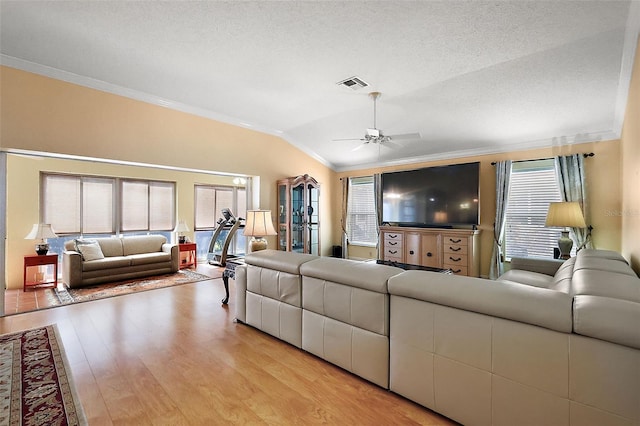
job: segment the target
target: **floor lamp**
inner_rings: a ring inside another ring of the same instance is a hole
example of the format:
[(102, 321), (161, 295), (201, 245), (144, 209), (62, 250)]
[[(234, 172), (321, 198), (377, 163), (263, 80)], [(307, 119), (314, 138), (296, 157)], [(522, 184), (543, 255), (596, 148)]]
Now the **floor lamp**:
[(263, 250), (267, 248), (267, 240), (263, 237), (270, 235), (278, 235), (272, 223), (271, 212), (268, 210), (248, 210), (243, 234), (246, 236), (251, 236), (252, 238), (250, 242), (250, 252), (253, 252)]
[(578, 202), (552, 202), (550, 204), (545, 224), (546, 227), (562, 227), (561, 236), (558, 241), (558, 246), (561, 259), (569, 259), (571, 250), (574, 243), (569, 236), (569, 228), (586, 228), (585, 220)]

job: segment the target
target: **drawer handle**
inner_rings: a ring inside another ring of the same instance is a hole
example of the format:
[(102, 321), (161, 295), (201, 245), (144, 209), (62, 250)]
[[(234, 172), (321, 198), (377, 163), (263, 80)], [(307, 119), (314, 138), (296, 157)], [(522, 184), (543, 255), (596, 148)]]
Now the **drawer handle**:
[(459, 269), (457, 270), (452, 270), (452, 271), (455, 275), (455, 273), (459, 273), (463, 270)]
[(412, 250), (410, 250), (409, 254), (412, 255), (414, 255), (416, 253)]
[(398, 235), (394, 234), (388, 234), (386, 235), (390, 238), (397, 238)]
[(451, 247), (450, 245), (449, 249), (454, 252), (457, 252), (461, 250), (463, 248), (459, 247)]
[(426, 255), (427, 257), (431, 257), (434, 255), (430, 252), (427, 252)]
[(462, 260), (461, 258), (454, 258), (450, 256), (449, 258), (451, 261), (458, 262)]
[(389, 254), (397, 254), (397, 250), (389, 250), (389, 252), (388, 250)]
[(460, 243), (462, 241), (461, 239), (455, 240), (454, 240), (450, 238), (450, 242), (456, 244)]
[(393, 242), (389, 242), (389, 246), (390, 245), (394, 246), (398, 244), (396, 241), (391, 241)]

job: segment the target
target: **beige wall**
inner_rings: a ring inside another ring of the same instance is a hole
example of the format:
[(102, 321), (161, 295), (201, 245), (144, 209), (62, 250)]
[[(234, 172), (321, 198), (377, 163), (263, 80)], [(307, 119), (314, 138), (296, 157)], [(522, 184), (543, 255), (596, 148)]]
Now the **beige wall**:
[(640, 274), (640, 45), (635, 56), (635, 61), (622, 135), (621, 140), (621, 149), (622, 167), (621, 171), (622, 189), (622, 208), (620, 212), (622, 223), (622, 254), (629, 260), (636, 273)]
[[(495, 204), (495, 176), (491, 162), (504, 159), (518, 160), (540, 158), (577, 152), (594, 152), (597, 156), (587, 159), (589, 193), (592, 201), (588, 214), (594, 228), (594, 241), (597, 247), (621, 251), (637, 265), (640, 260), (640, 245), (637, 238), (640, 222), (637, 212), (640, 208), (637, 185), (640, 152), (638, 124), (629, 124), (629, 117), (638, 117), (638, 57), (627, 112), (627, 122), (622, 140), (465, 158), (401, 166), (336, 173), (278, 137), (122, 97), (6, 67), (0, 67), (0, 148), (48, 152), (249, 175), (261, 177), (260, 208), (276, 209), (276, 180), (305, 173), (312, 175), (321, 183), (322, 244), (323, 254), (329, 254), (330, 246), (340, 242), (340, 177), (365, 175), (377, 172), (474, 161), (481, 161), (481, 228), (482, 275), (488, 274), (492, 227)], [(22, 210), (28, 217), (37, 216), (33, 196), (37, 200), (37, 186), (24, 189), (19, 200), (9, 194), (7, 210), (11, 212)], [(8, 223), (8, 234), (12, 235), (12, 241), (6, 244), (7, 253), (14, 251), (18, 258), (33, 251), (29, 244), (15, 242), (29, 230), (15, 229)], [(29, 180), (39, 173), (39, 165), (30, 171), (16, 171), (9, 179), (27, 174)], [(361, 252), (350, 250), (357, 257), (369, 257), (373, 250), (366, 248)], [(180, 199), (178, 208), (183, 209), (190, 202)], [(30, 201), (21, 201), (28, 192)], [(15, 282), (15, 274), (11, 272), (11, 280)], [(625, 215), (615, 212), (632, 212)]]
[[(592, 202), (587, 213), (588, 222), (594, 227), (593, 238), (595, 247), (620, 251), (621, 241), (621, 217), (611, 213), (621, 209), (621, 194), (619, 173), (620, 167), (620, 141), (611, 141), (514, 152), (501, 154), (471, 157), (416, 164), (402, 167), (398, 166), (340, 173), (335, 177), (334, 186), (339, 189), (340, 178), (348, 176), (361, 176), (390, 171), (468, 162), (480, 161), (480, 219), (481, 241), (480, 245), (481, 257), (481, 276), (488, 276), (493, 237), (492, 236), (495, 213), (495, 170), (491, 163), (495, 161), (536, 159), (575, 153), (588, 153), (593, 152), (596, 156), (585, 159), (587, 178), (588, 193)], [(375, 257), (375, 250), (368, 247), (349, 247), (349, 254), (353, 257), (369, 257), (369, 253), (373, 252)], [(334, 214), (339, 216), (340, 190), (336, 189), (334, 193)]]
[[(278, 137), (80, 86), (3, 66), (0, 70), (0, 149), (45, 152), (219, 172), (243, 174), (260, 177), (260, 208), (277, 209), (276, 180), (307, 173), (317, 179), (321, 185), (322, 245), (323, 253), (329, 252), (333, 239), (333, 225), (329, 202), (331, 198), (331, 185), (335, 172)], [(22, 225), (7, 219), (7, 233), (13, 236), (3, 247), (7, 254), (7, 280), (14, 288), (16, 279), (14, 262), (18, 259), (21, 267), (21, 256), (32, 252), (32, 247), (16, 240), (27, 234)], [(8, 193), (6, 209), (12, 218), (17, 210), (31, 219), (27, 222), (34, 223), (32, 218), (37, 218), (38, 183)], [(8, 177), (10, 181), (24, 177), (29, 183), (37, 175), (43, 163), (28, 162), (29, 170), (13, 167)], [(178, 207), (182, 209), (190, 202), (180, 198)], [(165, 178), (170, 174), (165, 170), (158, 173)], [(275, 238), (269, 238), (269, 245), (275, 245)], [(59, 171), (71, 171), (64, 165)]]

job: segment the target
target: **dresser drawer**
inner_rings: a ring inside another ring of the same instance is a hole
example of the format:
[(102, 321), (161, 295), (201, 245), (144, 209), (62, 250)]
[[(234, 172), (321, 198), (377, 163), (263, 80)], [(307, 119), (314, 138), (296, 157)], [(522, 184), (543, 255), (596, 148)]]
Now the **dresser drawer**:
[(468, 270), (467, 266), (459, 265), (444, 265), (444, 269), (451, 269), (454, 274), (457, 275), (464, 276), (468, 276)]
[(383, 259), (389, 261), (393, 261), (403, 263), (402, 250), (401, 248), (385, 248), (384, 251), (383, 255)]
[(468, 249), (467, 245), (451, 244), (445, 244), (443, 248), (443, 252), (445, 253), (445, 258), (449, 255), (467, 255), (468, 253)]
[(447, 247), (451, 245), (454, 246), (467, 246), (468, 244), (467, 238), (453, 235), (449, 235), (443, 234), (442, 239), (444, 247)]
[(402, 243), (403, 239), (403, 234), (399, 233), (384, 233), (384, 238), (385, 244), (388, 242), (398, 242)]
[(384, 245), (385, 250), (388, 249), (402, 249), (403, 246), (402, 241), (403, 240), (398, 241), (392, 240), (386, 240), (385, 238)]
[(467, 265), (468, 260), (468, 256), (463, 254), (455, 253), (445, 253), (443, 259), (443, 263), (446, 265)]

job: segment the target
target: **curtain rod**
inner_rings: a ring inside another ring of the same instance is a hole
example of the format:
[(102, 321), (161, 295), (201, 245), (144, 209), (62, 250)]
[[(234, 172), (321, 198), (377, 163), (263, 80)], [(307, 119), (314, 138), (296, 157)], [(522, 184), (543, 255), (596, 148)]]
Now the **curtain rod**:
[[(546, 160), (551, 158), (541, 158), (539, 159), (520, 160), (516, 160), (513, 162), (535, 161), (540, 160)], [(584, 153), (582, 154), (584, 158), (593, 157), (596, 155), (592, 152), (588, 153)], [(495, 165), (498, 163), (494, 161), (494, 162), (491, 163), (491, 165)]]

